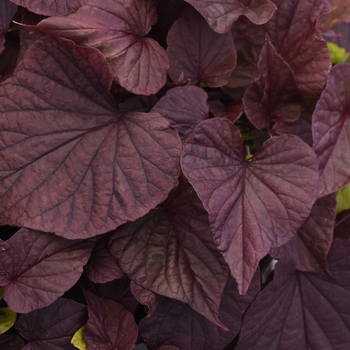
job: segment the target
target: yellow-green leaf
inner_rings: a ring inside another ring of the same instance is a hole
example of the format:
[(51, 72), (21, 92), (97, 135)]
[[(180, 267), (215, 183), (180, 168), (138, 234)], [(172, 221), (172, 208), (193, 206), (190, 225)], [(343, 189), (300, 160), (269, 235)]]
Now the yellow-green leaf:
[(333, 64), (336, 64), (345, 62), (349, 59), (349, 55), (350, 55), (345, 49), (340, 47), (334, 43), (330, 42), (327, 42), (327, 45), (330, 53), (331, 59)]
[(86, 342), (84, 338), (85, 330), (86, 330), (86, 326), (84, 325), (74, 334), (72, 339), (71, 342), (72, 345), (81, 350), (88, 350), (88, 347)]
[(16, 320), (16, 313), (11, 310), (7, 307), (3, 307), (5, 308), (0, 308), (0, 334), (2, 334), (12, 327)]
[(346, 210), (350, 209), (350, 184), (349, 184), (344, 187), (336, 192), (336, 202), (337, 200), (336, 213), (338, 214)]

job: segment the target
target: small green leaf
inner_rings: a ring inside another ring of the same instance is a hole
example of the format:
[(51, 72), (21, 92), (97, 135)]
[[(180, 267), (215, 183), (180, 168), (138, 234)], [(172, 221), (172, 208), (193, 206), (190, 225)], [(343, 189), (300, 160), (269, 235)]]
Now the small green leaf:
[(338, 214), (346, 210), (350, 209), (350, 184), (349, 184), (344, 187), (336, 192), (336, 202), (337, 200), (336, 213)]
[(342, 63), (347, 61), (349, 57), (350, 54), (343, 48), (342, 48), (335, 44), (331, 42), (327, 42), (327, 44), (330, 54), (333, 65), (334, 64)]
[(86, 326), (84, 325), (74, 334), (72, 339), (71, 342), (72, 345), (81, 350), (88, 350), (88, 347), (86, 342), (84, 338), (85, 330), (86, 330)]
[(0, 334), (2, 334), (12, 327), (16, 320), (16, 313), (11, 310), (7, 307), (3, 307), (5, 308), (0, 308)]
[(251, 154), (247, 154), (245, 157), (246, 160), (248, 160), (254, 156)]

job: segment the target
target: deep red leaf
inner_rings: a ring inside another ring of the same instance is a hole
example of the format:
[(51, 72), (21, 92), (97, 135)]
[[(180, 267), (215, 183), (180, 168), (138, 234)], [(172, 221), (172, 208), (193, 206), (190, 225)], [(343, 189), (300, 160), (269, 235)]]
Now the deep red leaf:
[(251, 21), (256, 24), (265, 24), (271, 17), (276, 8), (272, 1), (266, 0), (233, 0), (229, 1), (223, 0), (185, 0), (197, 9), (216, 32), (220, 33), (224, 33), (228, 31), (239, 16), (244, 15)]
[(156, 93), (165, 83), (169, 64), (166, 52), (157, 42), (150, 38), (145, 37), (150, 30), (152, 25), (157, 22), (156, 0), (104, 0), (101, 7), (101, 0), (89, 0), (87, 4), (79, 8), (77, 12), (67, 17), (52, 17), (44, 20), (35, 27), (51, 35), (68, 38), (80, 45), (98, 48), (105, 56), (111, 67), (115, 80), (126, 89), (136, 94), (147, 95)]
[(0, 335), (0, 348), (3, 350), (22, 350), (23, 346), (24, 348), (24, 343), (23, 339), (20, 336), (7, 334), (3, 335)]
[(202, 121), (209, 118), (209, 110), (207, 102), (208, 96), (204, 90), (195, 86), (187, 85), (182, 87), (176, 87), (168, 91), (165, 96), (161, 98), (151, 111), (158, 113), (167, 119), (173, 127), (177, 129), (181, 138), (184, 141), (193, 130), (194, 127)]
[(26, 8), (32, 12), (43, 15), (48, 16), (64, 16), (76, 12), (79, 7), (86, 3), (89, 0), (9, 0), (18, 5)]
[(96, 49), (77, 47), (70, 41), (47, 37), (34, 43), (30, 48), (16, 70), (15, 76), (0, 86), (0, 224), (8, 224), (53, 232), (71, 239), (89, 237), (109, 231), (128, 221), (132, 221), (145, 214), (166, 198), (169, 191), (177, 185), (180, 171), (179, 160), (181, 141), (177, 133), (163, 117), (155, 113), (132, 113), (120, 115), (108, 91), (112, 81), (111, 72), (101, 53)]
[(287, 271), (283, 273), (283, 269), (288, 270), (288, 265), (280, 268), (278, 263), (275, 273), (276, 279), (268, 285), (256, 298), (245, 315), (237, 350), (255, 349), (268, 350), (291, 349), (317, 349), (321, 350), (336, 349), (346, 349), (350, 343), (350, 321), (349, 317), (350, 311), (349, 297), (350, 293), (350, 276), (349, 272), (350, 258), (350, 242), (342, 240), (332, 252), (329, 262), (330, 271), (335, 278), (335, 280), (320, 277), (312, 273)]
[(110, 251), (108, 245), (109, 236), (105, 236), (100, 239), (94, 248), (91, 254), (89, 261), (85, 268), (88, 277), (92, 282), (97, 283), (105, 283), (125, 276), (115, 259), (111, 256)]
[(179, 187), (172, 192), (162, 208), (155, 209), (143, 218), (120, 227), (111, 237), (110, 246), (112, 255), (117, 259), (122, 269), (130, 278), (143, 287), (149, 289), (155, 293), (187, 303), (195, 310), (211, 321), (221, 326), (218, 316), (218, 310), (222, 294), (228, 275), (228, 268), (215, 246), (209, 231), (209, 226), (207, 214), (192, 188), (186, 180), (182, 180)]
[(217, 87), (224, 86), (228, 81), (230, 75), (236, 64), (236, 52), (230, 31), (221, 35), (214, 32), (200, 15), (193, 9), (188, 7), (177, 21), (175, 21), (168, 34), (167, 39), (168, 48), (167, 49), (170, 61), (170, 67), (169, 74), (174, 82), (188, 81), (192, 83), (200, 82), (212, 87)]
[(303, 225), (292, 239), (282, 246), (272, 250), (271, 255), (277, 259), (289, 260), (293, 261), (297, 269), (301, 271), (308, 271), (323, 274), (328, 272), (328, 267), (327, 256), (332, 243), (336, 210), (336, 202), (334, 194), (318, 199), (315, 203), (309, 216)]
[(216, 244), (230, 266), (231, 273), (236, 279), (240, 293), (245, 293), (260, 260), (267, 254), (271, 247), (276, 247), (290, 240), (307, 217), (317, 196), (318, 186), (317, 161), (313, 150), (297, 137), (292, 135), (284, 135), (269, 139), (250, 160), (245, 161), (242, 151), (234, 146), (233, 140), (241, 139), (238, 131), (227, 119), (215, 118), (199, 124), (195, 129), (192, 137), (187, 140), (182, 155), (182, 166), (184, 173), (201, 199), (205, 208), (209, 214), (211, 228)]
[(12, 19), (15, 14), (17, 10), (17, 6), (12, 3), (8, 0), (2, 0), (0, 3), (0, 53), (3, 51), (4, 47), (5, 39), (5, 35), (11, 23)]
[(350, 130), (349, 126), (350, 120), (350, 92), (349, 88), (350, 68), (350, 64), (340, 64), (332, 68), (327, 80), (326, 87), (317, 103), (312, 119), (313, 145), (314, 150), (318, 158), (320, 178), (320, 196), (324, 196), (340, 189), (350, 182), (350, 153), (346, 151), (350, 146)]
[(219, 317), (223, 324), (227, 326), (229, 330), (225, 331), (219, 327), (215, 326), (201, 315), (182, 302), (173, 300), (165, 297), (157, 297), (157, 301), (150, 311), (149, 315), (140, 322), (140, 332), (147, 344), (157, 349), (161, 346), (170, 345), (175, 346), (182, 350), (202, 350), (223, 349), (239, 333), (244, 312), (254, 299), (260, 288), (259, 274), (257, 273), (251, 286), (248, 292), (245, 296), (239, 296), (236, 283), (231, 276), (226, 285), (221, 302), (219, 312)]
[(86, 330), (84, 337), (88, 345), (89, 349), (108, 350), (131, 350), (134, 348), (138, 333), (138, 328), (135, 322), (133, 315), (120, 304), (114, 301), (97, 297), (93, 293), (86, 291), (85, 295), (88, 305), (88, 310), (89, 318), (86, 326)]
[(59, 298), (49, 306), (42, 309), (33, 311), (27, 314), (22, 314), (15, 324), (15, 328), (19, 331), (20, 335), (29, 341), (21, 350), (29, 350), (77, 350), (70, 342), (75, 332), (87, 322), (87, 310), (86, 306), (69, 299)]
[(244, 107), (241, 100), (232, 102), (226, 105), (225, 105), (218, 100), (212, 100), (208, 101), (210, 113), (212, 113), (215, 117), (226, 118), (232, 122), (233, 123), (240, 118), (244, 110)]
[(324, 87), (325, 81), (331, 67), (331, 62), (329, 52), (326, 43), (323, 39), (321, 33), (316, 26), (317, 21), (321, 16), (330, 11), (330, 7), (327, 0), (273, 0), (278, 9), (272, 17), (270, 21), (265, 25), (265, 29), (268, 34), (275, 49), (290, 66), (294, 73), (300, 90), (302, 94), (308, 97), (318, 98)]
[(278, 54), (268, 38), (266, 39), (260, 55), (259, 64), (260, 76), (246, 91), (243, 98), (243, 102), (246, 115), (256, 128), (260, 130), (269, 129), (272, 121), (294, 122), (301, 116), (301, 96), (299, 92), (298, 87), (294, 74), (289, 66), (279, 54)]
[(75, 284), (79, 278), (83, 270), (83, 266), (87, 263), (92, 249), (92, 243), (87, 241), (77, 241), (67, 240), (50, 233), (45, 233), (24, 228), (18, 231), (7, 241), (5, 247), (1, 243), (2, 251), (0, 255), (0, 267), (1, 271), (4, 275), (1, 280), (5, 286), (4, 299), (12, 310), (16, 312), (25, 313), (48, 305), (61, 296)]

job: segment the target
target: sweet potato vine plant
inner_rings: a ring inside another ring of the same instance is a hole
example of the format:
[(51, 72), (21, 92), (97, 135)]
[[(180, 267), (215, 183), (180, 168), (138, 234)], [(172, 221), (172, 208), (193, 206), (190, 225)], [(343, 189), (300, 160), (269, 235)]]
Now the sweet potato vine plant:
[[(145, 343), (149, 349), (171, 350), (254, 349), (347, 349), (350, 343), (350, 252), (348, 211), (337, 214), (335, 193), (350, 183), (350, 65), (342, 62), (333, 66), (325, 38), (339, 44), (339, 38), (349, 38), (350, 1), (338, 0), (60, 0), (0, 0), (0, 8), (0, 214), (0, 283), (4, 293), (0, 313), (9, 321), (1, 324), (0, 349), (133, 349), (136, 343)], [(347, 60), (346, 46), (340, 60)]]

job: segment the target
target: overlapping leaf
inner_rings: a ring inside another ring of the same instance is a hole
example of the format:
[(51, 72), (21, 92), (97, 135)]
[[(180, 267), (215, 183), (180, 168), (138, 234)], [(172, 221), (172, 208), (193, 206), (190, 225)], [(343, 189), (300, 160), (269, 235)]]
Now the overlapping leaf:
[(222, 294), (228, 275), (228, 269), (220, 254), (217, 250), (210, 234), (207, 214), (203, 208), (202, 204), (187, 181), (182, 180), (180, 186), (172, 192), (162, 208), (158, 208), (139, 220), (121, 227), (111, 237), (110, 246), (112, 255), (116, 258), (125, 273), (138, 284), (158, 294), (182, 301), (188, 304), (195, 310), (211, 321), (221, 326), (218, 316), (218, 310)]
[(5, 35), (11, 23), (11, 21), (14, 15), (17, 10), (17, 6), (12, 3), (8, 0), (2, 0), (0, 3), (0, 53), (3, 51), (4, 47), (5, 39)]
[(71, 343), (71, 340), (75, 332), (87, 322), (87, 310), (86, 306), (69, 299), (60, 298), (50, 305), (50, 306), (21, 315), (15, 324), (15, 327), (19, 332), (22, 337), (29, 341), (21, 350), (28, 350), (77, 350)]
[(145, 37), (157, 20), (157, 14), (154, 0), (104, 0), (102, 6), (100, 0), (89, 0), (86, 5), (80, 7), (76, 13), (66, 17), (52, 17), (44, 20), (35, 27), (48, 34), (68, 38), (80, 45), (97, 48), (103, 53), (110, 65), (115, 79), (124, 88), (136, 94), (147, 95), (156, 93), (165, 83), (169, 64), (166, 52), (157, 42), (150, 38)]
[(303, 225), (292, 239), (282, 246), (273, 250), (271, 254), (274, 258), (293, 261), (297, 269), (301, 271), (306, 271), (324, 274), (328, 272), (328, 267), (327, 256), (332, 243), (336, 210), (336, 203), (334, 194), (318, 199), (315, 203), (309, 216)]
[(260, 55), (259, 64), (260, 76), (246, 91), (244, 95), (243, 100), (246, 115), (258, 130), (269, 129), (272, 121), (279, 120), (286, 122), (294, 122), (300, 117), (301, 111), (301, 96), (299, 92), (298, 87), (294, 74), (287, 63), (283, 59), (275, 50), (269, 39), (267, 37)]
[(216, 118), (200, 123), (195, 129), (193, 135), (185, 144), (182, 156), (182, 167), (185, 175), (193, 186), (209, 214), (211, 228), (216, 244), (230, 266), (231, 273), (236, 279), (240, 293), (246, 292), (259, 261), (272, 247), (281, 245), (291, 239), (307, 217), (317, 196), (318, 185), (317, 161), (313, 150), (297, 137), (292, 135), (284, 135), (272, 138), (265, 143), (251, 159), (245, 161), (241, 148), (234, 147), (241, 139), (238, 131), (228, 120)]
[(89, 237), (114, 229), (119, 225), (142, 216), (166, 198), (168, 193), (178, 182), (181, 141), (177, 133), (163, 117), (155, 113), (132, 113), (120, 115), (108, 91), (112, 81), (111, 72), (101, 53), (96, 49), (77, 47), (70, 41), (47, 37), (34, 43), (27, 52), (17, 69), (14, 77), (0, 86), (0, 223), (28, 227), (44, 231), (50, 231), (71, 239)]
[(84, 337), (88, 345), (89, 349), (110, 350), (120, 349), (121, 350), (131, 350), (134, 348), (138, 333), (138, 328), (135, 322), (133, 315), (120, 304), (114, 301), (97, 297), (92, 292), (85, 292), (85, 296), (88, 304), (88, 310), (89, 318), (86, 327), (86, 331)]
[(83, 270), (83, 266), (87, 263), (91, 252), (92, 246), (91, 242), (85, 241), (72, 241), (47, 233), (35, 231), (28, 229), (22, 228), (13, 236), (7, 241), (5, 245), (1, 244), (2, 250), (0, 255), (1, 285), (5, 286), (4, 299), (12, 310), (17, 312), (24, 313), (49, 305), (51, 303), (74, 285), (79, 278)]
[(250, 0), (246, 1), (242, 0), (233, 0), (229, 1), (221, 0), (185, 0), (197, 9), (215, 31), (219, 33), (224, 33), (228, 31), (236, 20), (242, 15), (247, 17), (251, 21), (256, 24), (265, 24), (271, 17), (276, 8), (272, 1), (266, 0)]
[(159, 113), (169, 121), (171, 125), (177, 129), (182, 140), (185, 140), (188, 135), (192, 132), (194, 127), (202, 121), (209, 117), (209, 110), (207, 102), (208, 96), (204, 90), (195, 86), (189, 85), (181, 87), (176, 87), (168, 91), (165, 96), (161, 98), (151, 111)]
[(350, 92), (348, 83), (350, 78), (350, 64), (339, 64), (332, 69), (327, 79), (326, 87), (321, 96), (317, 104), (314, 112), (312, 121), (313, 141), (313, 148), (318, 158), (320, 178), (320, 196), (324, 196), (340, 189), (350, 182), (350, 155), (347, 151), (350, 146)]
[[(350, 309), (348, 301), (350, 296), (350, 281), (349, 268), (350, 246), (349, 241), (341, 241), (332, 252), (329, 263), (330, 271), (335, 280), (320, 277), (311, 273), (292, 271), (283, 274), (278, 267), (275, 273), (276, 278), (260, 293), (251, 305), (245, 316), (237, 350), (242, 350), (259, 348), (263, 350), (292, 349), (346, 349), (350, 341), (350, 335), (349, 331), (350, 325)], [(292, 268), (288, 266), (284, 266), (284, 271)]]
[(350, 22), (350, 1), (348, 0), (328, 0), (332, 8), (332, 11), (320, 19), (318, 26), (323, 32), (326, 32), (337, 24), (343, 22)]
[(166, 344), (174, 346), (182, 350), (203, 350), (222, 349), (239, 333), (244, 312), (253, 300), (260, 288), (259, 274), (257, 273), (251, 286), (247, 294), (243, 296), (238, 295), (237, 285), (231, 276), (226, 285), (221, 302), (219, 312), (219, 319), (228, 327), (228, 331), (225, 331), (219, 327), (215, 326), (201, 315), (182, 302), (163, 297), (157, 297), (156, 304), (152, 307), (149, 315), (140, 322), (140, 333), (147, 343), (154, 348), (158, 348)]
[(233, 123), (240, 118), (244, 110), (244, 106), (243, 105), (242, 100), (235, 101), (225, 105), (218, 100), (214, 100), (212, 101), (208, 101), (209, 106), (209, 110), (215, 117), (226, 118), (232, 122)]
[(187, 7), (186, 9), (178, 20), (174, 22), (167, 36), (168, 51), (170, 62), (170, 67), (169, 74), (174, 82), (188, 81), (192, 83), (200, 82), (204, 83), (210, 87), (219, 87), (225, 85), (228, 81), (230, 75), (236, 64), (236, 52), (231, 33), (219, 34), (215, 33), (195, 10)]

